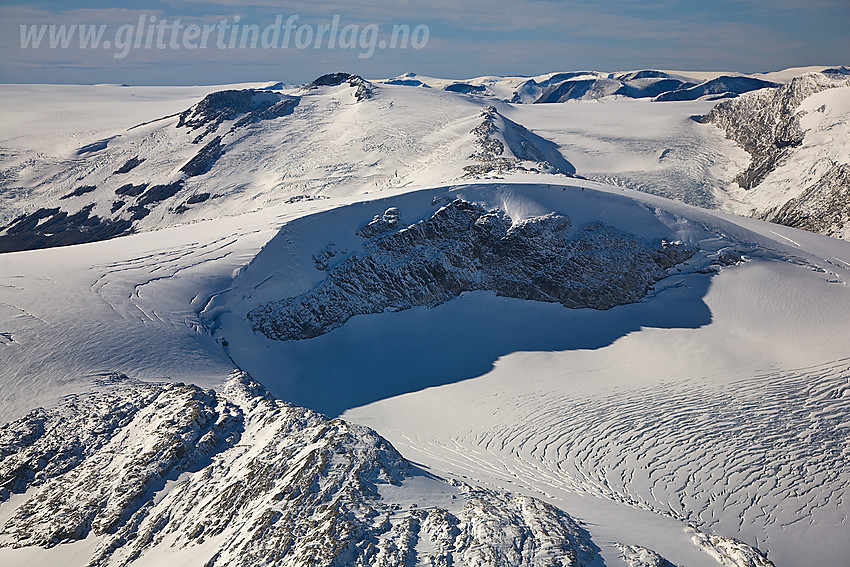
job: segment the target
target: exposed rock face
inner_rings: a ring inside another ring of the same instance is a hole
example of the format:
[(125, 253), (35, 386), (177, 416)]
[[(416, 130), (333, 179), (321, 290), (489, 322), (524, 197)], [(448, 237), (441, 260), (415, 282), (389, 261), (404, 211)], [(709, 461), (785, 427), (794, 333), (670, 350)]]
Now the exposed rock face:
[(142, 194), (138, 200), (138, 206), (145, 206), (163, 201), (177, 194), (183, 187), (184, 183), (182, 179), (171, 183), (151, 186)]
[(692, 542), (722, 565), (729, 565), (733, 567), (774, 567), (773, 563), (759, 550), (737, 539), (718, 535), (708, 534), (695, 530), (692, 538)]
[(92, 204), (72, 214), (57, 208), (46, 209), (42, 208), (32, 213), (16, 218), (5, 227), (0, 227), (0, 252), (8, 252), (70, 245), (104, 240), (129, 233), (132, 227), (132, 222), (122, 219), (106, 219), (91, 214)]
[(258, 121), (276, 118), (290, 114), (299, 102), (298, 98), (270, 91), (245, 89), (218, 91), (208, 95), (198, 103), (180, 114), (177, 127), (186, 127), (192, 130), (204, 129), (194, 141), (198, 142), (207, 134), (213, 132), (225, 121), (239, 119), (233, 126), (237, 128)]
[(358, 75), (346, 73), (338, 72), (324, 75), (319, 77), (304, 87), (304, 90), (313, 90), (319, 87), (326, 86), (338, 86), (346, 83), (352, 87), (356, 87), (355, 97), (358, 102), (371, 98), (373, 94), (372, 84)]
[(391, 79), (386, 81), (385, 80), (385, 84), (401, 86), (420, 86), (426, 88), (430, 88), (430, 86), (417, 79)]
[[(206, 455), (220, 442), (222, 434), (236, 415), (225, 407), (216, 409), (217, 401), (213, 394), (191, 386), (180, 386), (158, 389), (145, 388), (140, 398), (124, 402), (123, 412), (114, 417), (110, 416), (112, 399), (98, 400), (103, 417), (95, 416), (95, 427), (76, 421), (90, 416), (69, 414), (65, 419), (43, 420), (38, 441), (24, 446), (20, 453), (4, 460), (4, 468), (12, 464), (12, 472), (3, 471), (3, 478), (12, 477), (12, 488), (39, 486), (33, 496), (20, 507), (4, 529), (17, 547), (31, 545), (49, 547), (65, 541), (82, 539), (92, 532), (97, 535), (114, 533), (144, 504), (143, 495), (173, 469), (184, 469)], [(82, 443), (69, 445), (59, 436), (68, 429), (84, 427)], [(70, 453), (64, 462), (53, 457), (56, 449), (61, 453)], [(39, 472), (28, 481), (26, 473), (34, 469)], [(14, 423), (7, 427), (13, 434), (17, 427)], [(32, 413), (25, 420), (32, 422)]]
[(468, 178), (493, 172), (502, 172), (515, 170), (557, 173), (573, 176), (575, 172), (574, 166), (565, 159), (556, 145), (529, 131), (524, 127), (504, 117), (492, 106), (487, 106), (481, 113), (482, 121), (472, 132), (475, 136), (479, 150), (470, 157), (478, 163), (464, 167)]
[(84, 195), (84, 194), (92, 192), (97, 189), (97, 186), (85, 185), (75, 189), (71, 192), (59, 198), (63, 200)]
[(455, 83), (445, 87), (444, 90), (451, 92), (455, 92), (465, 94), (479, 93), (483, 93), (486, 91), (486, 87), (482, 85), (475, 85), (467, 83)]
[(209, 171), (215, 163), (221, 156), (223, 152), (223, 148), (221, 144), (221, 136), (217, 136), (202, 148), (191, 160), (181, 167), (180, 171), (184, 173), (189, 177), (201, 175)]
[(800, 103), (809, 96), (826, 89), (850, 84), (849, 80), (840, 80), (817, 73), (813, 73), (794, 78), (787, 84), (775, 89), (758, 91), (736, 99), (723, 102), (717, 105), (701, 120), (705, 123), (712, 123), (725, 131), (727, 136), (735, 141), (752, 156), (752, 162), (747, 169), (736, 177), (736, 182), (745, 189), (753, 189), (789, 155), (793, 148), (802, 144), (804, 138), (797, 112)]
[(126, 161), (123, 165), (114, 172), (116, 174), (122, 174), (129, 173), (133, 169), (145, 161), (144, 158), (132, 157)]
[(147, 189), (148, 185), (147, 183), (133, 185), (135, 184), (125, 184), (121, 186), (115, 190), (116, 195), (120, 195), (124, 196), (135, 197), (140, 195)]
[(690, 257), (695, 252), (679, 243), (646, 243), (603, 223), (592, 223), (570, 234), (570, 219), (554, 213), (514, 223), (502, 210), (487, 211), (483, 207), (458, 199), (437, 211), (432, 217), (368, 243), (363, 253), (350, 257), (329, 271), (327, 279), (302, 295), (263, 305), (247, 314), (255, 330), (277, 340), (304, 339), (315, 337), (341, 326), (353, 316), (442, 304), (466, 291), (489, 290), (506, 297), (560, 303), (566, 307), (604, 309), (642, 299), (652, 284), (666, 275), (666, 269)]
[[(275, 400), (245, 375), (237, 372), (219, 393), (185, 385), (128, 384), (132, 387), (73, 399), (55, 411), (38, 410), (0, 429), (0, 497), (31, 491), (0, 531), (0, 547), (47, 546), (100, 536), (92, 550), (88, 565), (128, 565), (148, 554), (188, 553), (195, 565), (247, 567), (260, 564), (294, 566), (408, 566), (413, 564), (519, 566), (583, 566), (600, 559), (586, 531), (565, 513), (535, 499), (443, 481), (413, 467), (375, 432)], [(404, 485), (414, 479), (431, 487), (421, 507), (406, 501)]]
[(850, 87), (850, 78), (834, 70), (829, 73), (811, 73), (794, 78), (788, 84), (773, 90), (760, 91), (718, 104), (701, 121), (718, 126), (752, 156), (751, 165), (734, 179), (743, 189), (752, 190), (760, 186), (767, 176), (797, 156), (808, 155), (800, 168), (801, 172), (818, 172), (819, 176), (813, 180), (801, 178), (808, 173), (800, 173), (799, 182), (790, 177), (788, 182), (803, 190), (791, 192), (797, 197), (783, 199), (768, 208), (760, 208), (752, 214), (761, 219), (845, 239), (850, 238), (850, 164), (841, 162), (840, 154), (836, 156), (797, 153), (797, 148), (803, 144), (805, 135), (800, 120), (803, 114), (800, 110), (801, 103), (810, 96), (828, 89)]
[[(128, 397), (105, 394), (92, 406), (75, 399), (70, 399), (58, 410), (50, 412), (40, 409), (35, 410), (20, 420), (0, 427), (0, 502), (6, 501), (12, 493), (23, 493), (31, 486), (39, 486), (51, 479), (75, 468), (89, 456), (99, 451), (115, 431), (129, 422), (133, 414), (155, 397), (155, 388), (139, 389), (136, 396)], [(83, 422), (80, 413), (91, 413)]]
[(618, 549), (620, 549), (621, 555), (625, 563), (630, 567), (678, 567), (670, 562), (653, 550), (637, 545), (615, 544)]
[(798, 197), (790, 200), (780, 207), (772, 209), (763, 215), (764, 220), (815, 232), (838, 238), (850, 239), (850, 165), (842, 163), (833, 162), (832, 167), (816, 182), (810, 186)]
[(372, 238), (400, 228), (400, 212), (398, 208), (394, 207), (390, 207), (385, 211), (383, 215), (377, 215), (368, 224), (357, 231), (357, 235), (366, 238)]

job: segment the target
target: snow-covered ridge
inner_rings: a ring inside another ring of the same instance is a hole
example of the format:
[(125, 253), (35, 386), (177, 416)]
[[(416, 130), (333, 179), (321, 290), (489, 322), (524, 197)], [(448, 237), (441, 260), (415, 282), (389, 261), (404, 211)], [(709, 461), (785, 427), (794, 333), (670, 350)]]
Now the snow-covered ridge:
[(208, 95), (198, 103), (180, 114), (177, 127), (185, 127), (191, 130), (205, 129), (192, 141), (197, 144), (208, 134), (216, 131), (223, 122), (240, 118), (232, 126), (230, 131), (261, 120), (269, 120), (290, 114), (299, 101), (298, 97), (284, 95), (270, 91), (245, 89), (218, 91)]
[(564, 157), (555, 144), (529, 131), (524, 127), (505, 117), (493, 106), (486, 106), (481, 114), (482, 120), (472, 131), (479, 149), (470, 157), (478, 163), (464, 167), (467, 177), (477, 177), (495, 172), (500, 173), (511, 171), (528, 171), (542, 173), (554, 173), (573, 176), (576, 170)]
[(165, 551), (191, 565), (381, 566), (444, 565), (539, 566), (585, 566), (598, 561), (597, 549), (586, 530), (564, 512), (535, 499), (443, 480), (413, 466), (373, 431), (274, 400), (255, 382), (238, 372), (217, 392), (181, 384), (155, 385), (116, 379), (114, 392), (74, 397), (55, 410), (39, 410), (0, 428), (0, 479), (4, 504), (0, 529), (0, 556), (14, 561), (16, 549), (54, 562), (67, 544), (88, 539), (91, 553), (76, 556), (82, 565), (154, 565)]
[[(650, 70), (619, 73), (577, 72), (547, 74), (537, 77), (482, 77), (454, 83), (409, 75), (395, 80), (371, 82), (349, 73), (331, 73), (302, 87), (277, 84), (256, 88), (230, 88), (210, 93), (179, 111), (128, 121), (124, 128), (99, 128), (95, 118), (80, 141), (58, 153), (41, 153), (37, 147), (2, 151), (0, 167), (0, 251), (14, 251), (96, 241), (254, 209), (272, 204), (452, 182), (463, 178), (495, 176), (512, 171), (577, 174), (669, 196), (705, 206), (724, 207), (736, 160), (710, 136), (678, 123), (690, 115), (705, 114), (716, 99), (755, 88), (777, 85), (756, 77), (729, 75), (707, 77)], [(699, 99), (703, 104), (687, 114), (682, 101), (659, 112), (662, 119), (678, 118), (676, 136), (655, 140), (646, 163), (634, 164), (635, 136), (648, 129), (636, 107), (623, 106), (669, 96), (679, 100)], [(771, 196), (755, 207), (729, 207), (737, 212), (770, 217), (794, 195)], [(562, 110), (518, 110), (522, 107), (576, 106), (517, 104), (551, 99), (582, 102), (577, 121)], [(618, 158), (597, 172), (573, 157), (584, 152), (594, 162), (611, 150)], [(615, 114), (603, 113), (602, 124), (584, 124), (597, 101)], [(611, 115), (621, 114), (616, 138), (602, 132)], [(840, 67), (818, 75), (834, 82), (847, 81)], [(760, 158), (752, 160), (758, 180), (774, 161), (762, 168)], [(759, 130), (751, 136), (771, 145), (770, 133)], [(10, 132), (3, 144), (17, 145), (18, 133)], [(405, 86), (416, 82), (435, 85), (430, 89)], [(557, 118), (538, 124), (535, 115)], [(818, 176), (824, 175), (829, 164), (818, 165)], [(763, 98), (778, 89), (760, 89)], [(797, 79), (778, 90), (796, 88)], [(572, 135), (566, 143), (558, 137), (564, 132)], [(833, 154), (833, 162), (846, 163)]]

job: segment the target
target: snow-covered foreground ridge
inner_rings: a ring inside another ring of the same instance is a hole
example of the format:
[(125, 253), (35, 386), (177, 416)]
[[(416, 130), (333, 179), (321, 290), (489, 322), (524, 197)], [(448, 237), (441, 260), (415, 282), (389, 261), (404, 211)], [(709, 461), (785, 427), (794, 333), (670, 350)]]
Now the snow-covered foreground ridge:
[(160, 385), (126, 383), (126, 377), (114, 376), (103, 393), (69, 398), (55, 411), (38, 410), (0, 429), (0, 499), (10, 507), (0, 534), (0, 553), (6, 564), (28, 561), (72, 565), (64, 548), (76, 541), (88, 551), (77, 557), (80, 565), (244, 565), (341, 566), (474, 565), (581, 566), (595, 563), (598, 551), (584, 528), (560, 510), (535, 499), (443, 480), (411, 465), (374, 431), (272, 399), (261, 386), (238, 372), (216, 392), (180, 384)]
[[(577, 567), (604, 564), (585, 526), (558, 509), (534, 498), (441, 479), (409, 463), (374, 431), (275, 400), (246, 374), (237, 372), (216, 392), (189, 385), (137, 383), (117, 374), (104, 381), (102, 393), (69, 397), (59, 409), (35, 411), (0, 428), (0, 502), (6, 503), (0, 540), (0, 554), (8, 564), (119, 565), (189, 565), (396, 566), (433, 565)], [(693, 543), (723, 565), (764, 567), (773, 565), (761, 552), (739, 541), (691, 530)], [(614, 543), (629, 566), (672, 565), (655, 552), (639, 546)]]

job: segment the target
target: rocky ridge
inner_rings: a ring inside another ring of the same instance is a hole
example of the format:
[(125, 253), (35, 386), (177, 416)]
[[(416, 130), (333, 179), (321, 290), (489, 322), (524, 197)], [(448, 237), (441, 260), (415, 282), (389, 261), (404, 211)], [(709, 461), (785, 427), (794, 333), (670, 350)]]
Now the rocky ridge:
[[(254, 329), (275, 340), (309, 339), (341, 326), (353, 316), (442, 304), (466, 291), (487, 290), (505, 297), (560, 303), (566, 307), (603, 309), (640, 300), (654, 283), (665, 276), (667, 269), (693, 255), (695, 251), (679, 242), (649, 243), (598, 221), (572, 231), (570, 219), (556, 212), (515, 222), (501, 209), (488, 210), (481, 206), (458, 198), (422, 221), (378, 237), (365, 243), (363, 251), (353, 255), (328, 270), (327, 278), (302, 295), (268, 303), (247, 313)], [(397, 222), (398, 210), (374, 220), (370, 224)]]
[[(445, 481), (414, 467), (373, 431), (276, 400), (246, 375), (238, 372), (217, 392), (183, 384), (159, 385), (127, 381), (113, 392), (76, 396), (55, 410), (40, 409), (0, 429), (0, 478), (3, 500), (15, 494), (24, 496), (0, 531), (0, 547), (53, 547), (97, 537), (88, 565), (130, 565), (164, 548), (193, 565), (380, 566), (446, 565), (583, 566), (598, 559), (598, 550), (583, 527), (564, 512), (532, 498)], [(421, 499), (406, 497), (406, 485), (427, 486)]]
[(775, 89), (757, 91), (738, 98), (720, 103), (700, 120), (704, 123), (710, 123), (724, 130), (727, 136), (738, 144), (753, 157), (749, 167), (734, 180), (745, 189), (753, 189), (796, 148), (802, 144), (804, 135), (799, 120), (798, 107), (805, 98), (827, 89), (850, 85), (850, 80), (817, 73), (811, 73), (794, 78), (787, 84)]
[[(752, 156), (750, 166), (734, 178), (738, 185), (748, 191), (760, 190), (768, 185), (763, 183), (773, 172), (795, 159), (803, 159), (801, 173), (790, 177), (782, 183), (780, 189), (790, 184), (770, 206), (755, 209), (751, 214), (760, 219), (840, 238), (850, 238), (850, 166), (839, 155), (819, 155), (797, 158), (807, 135), (800, 123), (806, 112), (799, 107), (809, 97), (829, 89), (850, 87), (850, 78), (839, 72), (803, 74), (777, 89), (757, 91), (717, 105), (701, 120), (723, 129), (728, 137), (736, 142)], [(836, 143), (835, 150), (840, 152), (841, 146)], [(815, 112), (826, 110), (824, 105)]]
[(564, 174), (575, 177), (575, 168), (563, 156), (555, 144), (529, 131), (524, 127), (501, 115), (494, 106), (486, 106), (481, 114), (482, 122), (472, 130), (478, 150), (469, 157), (476, 163), (463, 167), (467, 177), (475, 177), (491, 173), (503, 173), (509, 171), (527, 171)]

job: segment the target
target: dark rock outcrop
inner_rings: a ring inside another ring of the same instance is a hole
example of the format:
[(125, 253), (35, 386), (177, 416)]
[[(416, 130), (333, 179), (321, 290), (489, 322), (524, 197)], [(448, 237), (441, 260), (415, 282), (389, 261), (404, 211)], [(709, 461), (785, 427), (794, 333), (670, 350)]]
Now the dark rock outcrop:
[(151, 186), (138, 200), (138, 204), (142, 206), (160, 202), (173, 196), (183, 188), (184, 182), (182, 179), (171, 183)]
[(346, 83), (350, 86), (356, 88), (355, 97), (358, 102), (371, 98), (373, 94), (373, 85), (358, 75), (339, 72), (322, 75), (304, 87), (304, 90), (313, 90), (320, 87), (327, 86), (338, 86)]
[(207, 201), (210, 197), (210, 193), (199, 193), (189, 197), (186, 202), (188, 204), (196, 204), (201, 203)]
[(419, 86), (427, 88), (430, 88), (430, 86), (417, 79), (392, 79), (385, 81), (385, 84), (391, 85), (406, 86)]
[(177, 127), (185, 127), (191, 130), (204, 129), (193, 141), (198, 142), (206, 135), (214, 131), (225, 121), (240, 119), (233, 125), (236, 128), (262, 120), (272, 119), (290, 114), (298, 103), (298, 98), (270, 91), (245, 89), (218, 91), (208, 95), (198, 103), (180, 114)]
[(475, 85), (467, 83), (454, 83), (447, 86), (443, 89), (450, 92), (466, 94), (474, 94), (482, 93), (486, 91), (486, 87), (482, 85)]
[(85, 194), (95, 191), (98, 187), (91, 185), (85, 185), (79, 187), (75, 189), (71, 192), (59, 198), (63, 200), (84, 195)]
[(146, 160), (144, 158), (132, 157), (125, 162), (121, 167), (115, 170), (114, 174), (124, 174), (129, 172), (136, 167)]
[(91, 214), (93, 204), (71, 214), (58, 208), (47, 209), (43, 208), (27, 215), (23, 215), (15, 219), (7, 226), (0, 228), (0, 252), (7, 252), (63, 246), (99, 241), (129, 233), (133, 223), (124, 219), (110, 220)]
[(501, 210), (488, 211), (477, 205), (458, 199), (437, 211), (432, 217), (368, 243), (363, 253), (350, 257), (330, 270), (326, 279), (304, 294), (261, 306), (247, 314), (255, 330), (277, 340), (305, 339), (315, 337), (341, 326), (354, 315), (403, 310), (416, 306), (434, 306), (450, 300), (467, 291), (489, 290), (506, 297), (560, 303), (566, 307), (604, 309), (640, 300), (653, 284), (666, 275), (666, 269), (690, 257), (694, 251), (680, 244), (660, 243), (651, 244), (602, 223), (592, 223), (571, 234), (569, 218), (554, 213), (515, 223)]
[(202, 148), (198, 152), (192, 159), (181, 167), (180, 171), (186, 174), (187, 177), (191, 177), (201, 175), (209, 171), (215, 163), (221, 156), (224, 150), (221, 143), (221, 136), (216, 136), (213, 140), (208, 143)]
[(122, 196), (135, 197), (142, 194), (148, 187), (148, 183), (133, 185), (135, 184), (126, 184), (121, 186), (115, 190), (115, 194)]

